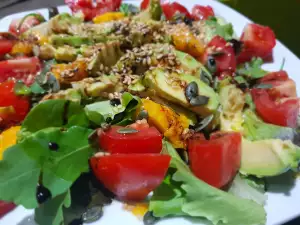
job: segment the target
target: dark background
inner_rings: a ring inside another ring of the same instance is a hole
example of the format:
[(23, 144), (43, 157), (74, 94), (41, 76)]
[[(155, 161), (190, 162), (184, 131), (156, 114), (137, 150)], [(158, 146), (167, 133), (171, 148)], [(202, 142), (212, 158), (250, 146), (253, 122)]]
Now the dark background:
[[(275, 32), (278, 39), (282, 42), (300, 58), (300, 0), (227, 0), (222, 0), (222, 2), (242, 13), (254, 21), (261, 24), (270, 26)], [(42, 8), (61, 5), (64, 4), (64, 0), (24, 0), (19, 3), (0, 9), (0, 19), (5, 16), (15, 13), (33, 9)], [(286, 225), (300, 225), (300, 218), (285, 224)], [(12, 1), (10, 0), (0, 0), (1, 1)]]

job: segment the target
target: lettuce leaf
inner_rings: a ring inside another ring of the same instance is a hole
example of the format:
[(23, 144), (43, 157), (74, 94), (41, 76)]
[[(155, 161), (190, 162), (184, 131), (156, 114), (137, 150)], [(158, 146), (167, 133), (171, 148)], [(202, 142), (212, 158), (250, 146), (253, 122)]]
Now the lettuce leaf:
[(243, 127), (243, 131), (244, 137), (248, 140), (253, 141), (271, 139), (292, 140), (297, 132), (292, 128), (287, 127), (283, 127), (263, 122), (253, 111), (249, 110), (245, 110), (243, 116), (244, 120)]
[[(160, 187), (154, 191), (154, 194), (150, 201), (150, 211), (153, 211), (155, 217), (162, 217), (170, 215), (176, 216), (181, 215), (206, 218), (214, 224), (245, 225), (249, 225), (266, 224), (266, 214), (262, 206), (251, 200), (239, 198), (229, 193), (224, 192), (218, 189), (214, 188), (195, 177), (186, 165), (180, 158), (176, 151), (169, 142), (164, 142), (164, 151), (173, 157), (170, 166), (175, 172), (172, 175), (172, 171)], [(170, 193), (167, 196), (163, 193)]]
[(113, 106), (111, 105), (109, 100), (107, 101), (95, 102), (97, 103), (90, 104), (85, 107), (85, 112), (90, 121), (98, 125), (100, 125), (107, 122), (112, 124), (123, 125), (127, 125), (133, 122), (134, 120), (134, 116), (136, 109), (140, 106), (141, 102), (139, 98), (134, 96), (127, 92), (125, 92), (122, 96), (121, 101), (121, 105), (117, 106)]
[[(229, 194), (230, 193), (238, 197), (239, 197), (252, 200), (256, 202), (261, 205), (263, 205), (266, 203), (267, 197), (264, 193), (265, 193), (264, 188), (264, 184), (260, 183), (257, 181), (249, 177), (245, 177), (238, 174), (233, 181), (233, 182), (229, 190)], [(260, 178), (255, 178), (258, 179)]]

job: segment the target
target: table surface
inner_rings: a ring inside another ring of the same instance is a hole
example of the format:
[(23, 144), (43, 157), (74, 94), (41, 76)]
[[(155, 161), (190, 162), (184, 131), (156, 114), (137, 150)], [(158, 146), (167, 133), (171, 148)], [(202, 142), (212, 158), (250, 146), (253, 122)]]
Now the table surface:
[[(300, 24), (299, 26), (300, 18), (300, 0), (290, 0), (286, 1), (274, 0), (221, 0), (226, 4), (240, 12), (248, 17), (255, 22), (270, 26), (274, 30), (276, 34), (278, 39), (281, 41), (299, 57), (300, 57)], [(28, 0), (0, 9), (0, 19), (3, 17), (11, 14), (33, 9), (42, 8), (61, 5), (64, 4), (64, 0)], [(300, 225), (300, 218), (292, 222), (285, 224), (288, 225)], [(288, 2), (288, 4), (284, 4), (284, 2)]]

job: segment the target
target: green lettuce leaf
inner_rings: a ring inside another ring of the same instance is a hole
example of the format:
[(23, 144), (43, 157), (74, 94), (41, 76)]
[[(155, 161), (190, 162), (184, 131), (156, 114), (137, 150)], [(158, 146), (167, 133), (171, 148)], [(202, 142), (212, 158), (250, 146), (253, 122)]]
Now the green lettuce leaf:
[(122, 96), (121, 101), (121, 105), (117, 106), (112, 106), (109, 101), (103, 101), (90, 104), (85, 107), (85, 112), (90, 121), (98, 125), (100, 125), (103, 123), (110, 121), (111, 124), (123, 125), (127, 125), (133, 122), (134, 120), (134, 115), (137, 109), (140, 105), (141, 104), (141, 100), (137, 97), (134, 96), (129, 93), (125, 92)]
[(261, 58), (252, 58), (251, 62), (247, 62), (244, 64), (240, 65), (238, 69), (237, 70), (237, 74), (244, 76), (247, 78), (256, 79), (264, 77), (268, 72), (262, 69), (263, 61)]
[[(214, 188), (195, 177), (183, 161), (179, 157), (176, 151), (171, 144), (164, 142), (164, 151), (168, 152), (172, 157), (172, 159), (170, 167), (175, 169), (175, 173), (171, 175), (171, 180), (176, 182), (163, 181), (165, 182), (162, 184), (166, 186), (165, 193), (168, 191), (174, 189), (174, 184), (177, 191), (173, 191), (173, 195), (169, 194), (167, 200), (165, 195), (161, 196), (157, 195), (165, 192), (161, 191), (158, 193), (156, 189), (150, 203), (150, 209), (156, 217), (161, 217), (169, 215), (183, 215), (195, 217), (203, 217), (215, 224), (244, 225), (249, 225), (266, 224), (266, 214), (263, 207), (251, 200), (239, 198), (229, 193), (224, 192), (218, 189)], [(167, 210), (164, 209), (164, 206), (158, 207), (158, 204), (167, 205)], [(180, 208), (174, 204), (175, 200), (182, 207)]]
[(238, 197), (239, 197), (255, 201), (256, 202), (261, 205), (263, 205), (266, 203), (267, 197), (265, 194), (264, 188), (264, 184), (261, 179), (258, 178), (257, 177), (255, 181), (253, 178), (242, 176), (238, 174), (233, 181), (231, 186), (229, 190), (229, 194), (230, 193)]
[[(26, 138), (21, 142), (7, 149), (4, 153), (4, 157), (0, 164), (0, 173), (2, 174), (0, 178), (0, 199), (22, 205), (26, 208), (36, 208), (38, 205), (36, 198), (36, 191), (37, 185), (42, 174), (42, 182), (44, 186), (50, 190), (53, 198), (67, 191), (80, 174), (89, 170), (88, 158), (94, 153), (88, 142), (88, 136), (91, 134), (92, 130), (80, 127), (73, 127), (65, 130), (60, 128), (48, 128), (37, 132)], [(57, 151), (51, 151), (48, 146), (50, 141), (58, 144), (59, 148)]]
[(207, 20), (206, 21), (206, 27), (205, 25), (206, 33), (206, 37), (208, 42), (214, 37), (218, 35), (219, 36), (223, 37), (225, 40), (229, 40), (233, 38), (234, 32), (233, 27), (231, 23), (227, 23), (220, 18), (212, 17), (211, 17)]
[(269, 124), (262, 121), (253, 111), (249, 110), (245, 110), (243, 116), (244, 120), (243, 127), (243, 134), (245, 138), (251, 141), (253, 141), (271, 139), (291, 140), (293, 139), (296, 132), (293, 128), (277, 126), (278, 125)]

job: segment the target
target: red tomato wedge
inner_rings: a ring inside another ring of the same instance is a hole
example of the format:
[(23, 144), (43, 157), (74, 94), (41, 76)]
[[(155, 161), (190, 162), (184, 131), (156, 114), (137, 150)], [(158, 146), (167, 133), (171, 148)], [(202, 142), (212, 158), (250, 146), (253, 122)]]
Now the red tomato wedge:
[(22, 80), (25, 84), (29, 85), (33, 83), (34, 81), (35, 75), (39, 72), (41, 68), (41, 64), (39, 59), (36, 57), (28, 58), (22, 57), (20, 58), (12, 59), (10, 60), (0, 61), (0, 82), (4, 82), (10, 78), (12, 78), (16, 80)]
[(13, 209), (17, 206), (12, 203), (9, 203), (2, 201), (0, 201), (0, 218), (1, 218), (9, 212), (13, 210)]
[(248, 24), (244, 29), (244, 30), (240, 39), (243, 43), (243, 47), (242, 50), (237, 59), (238, 63), (242, 63), (251, 60), (252, 57), (260, 57), (264, 59), (269, 58), (272, 53), (272, 51), (276, 44), (276, 38), (274, 33), (271, 28), (264, 26), (256, 24)]
[(210, 140), (206, 140), (202, 134), (195, 134), (188, 142), (188, 146), (189, 156), (191, 169), (195, 175), (200, 179), (209, 184), (217, 188), (221, 188), (230, 182), (235, 176), (240, 166), (241, 158), (241, 134), (236, 132), (218, 132), (214, 133), (210, 136)]
[(78, 13), (80, 12), (84, 14), (85, 20), (91, 20), (95, 17), (104, 13), (109, 12), (116, 11), (120, 7), (122, 0), (95, 0), (97, 1), (91, 0), (65, 0), (66, 5), (68, 5), (73, 13)]
[(119, 198), (122, 200), (133, 201), (140, 201), (145, 199), (147, 195), (161, 184), (167, 172), (171, 158), (169, 155), (149, 154), (115, 154), (117, 155), (104, 156), (96, 158), (96, 157), (91, 158), (90, 163), (95, 176), (111, 191)]
[(17, 37), (14, 35), (8, 32), (0, 32), (0, 57), (8, 53), (11, 51), (14, 45), (17, 40)]
[(272, 99), (267, 90), (263, 89), (253, 89), (251, 92), (252, 97), (256, 107), (256, 111), (261, 118), (266, 122), (281, 126), (285, 126), (295, 128), (297, 125), (297, 119), (299, 112), (299, 99), (295, 98), (285, 98), (278, 100)]
[(143, 0), (141, 3), (140, 8), (141, 10), (145, 10), (148, 6), (150, 2), (150, 0)]
[(171, 18), (177, 13), (185, 15), (187, 18), (191, 18), (191, 16), (188, 10), (182, 5), (177, 2), (172, 2), (174, 3), (164, 3), (161, 5), (165, 16), (167, 20), (173, 19)]
[(214, 12), (212, 8), (212, 7), (209, 6), (195, 5), (192, 10), (192, 18), (196, 20), (205, 20), (212, 16), (215, 16)]
[(15, 82), (13, 81), (7, 81), (3, 83), (0, 83), (0, 97), (1, 95), (0, 102), (0, 127), (5, 127), (21, 122), (26, 116), (29, 111), (30, 106), (28, 98), (15, 95), (14, 90)]
[(268, 89), (268, 92), (270, 96), (274, 99), (281, 98), (291, 98), (297, 97), (296, 86), (295, 82), (291, 79), (288, 76), (287, 72), (285, 71), (279, 71), (277, 72), (273, 72), (268, 74), (259, 80), (258, 84), (268, 84), (272, 85), (272, 88)]
[(122, 153), (126, 154), (131, 153), (160, 153), (162, 149), (162, 136), (158, 130), (154, 127), (151, 127), (139, 130), (135, 133), (130, 133), (126, 134), (120, 133), (120, 130), (124, 129), (124, 127), (116, 126), (112, 126), (110, 129), (101, 133), (99, 139), (99, 144), (102, 149), (112, 154), (118, 153)]
[[(220, 76), (223, 72), (223, 74), (226, 73), (232, 74), (236, 69), (236, 60), (234, 50), (232, 46), (231, 45), (227, 45), (227, 43), (225, 39), (219, 36), (215, 36), (208, 44), (205, 52), (203, 56), (202, 60), (204, 64), (208, 64), (209, 62), (210, 57), (214, 57), (213, 58), (215, 62), (215, 71), (216, 75)], [(219, 53), (217, 54), (212, 54), (214, 53)]]
[(9, 32), (10, 32), (16, 35), (19, 35), (25, 32), (31, 28), (45, 21), (45, 20), (41, 14), (34, 13), (28, 15), (23, 18), (16, 19), (12, 20), (12, 21), (9, 27)]

